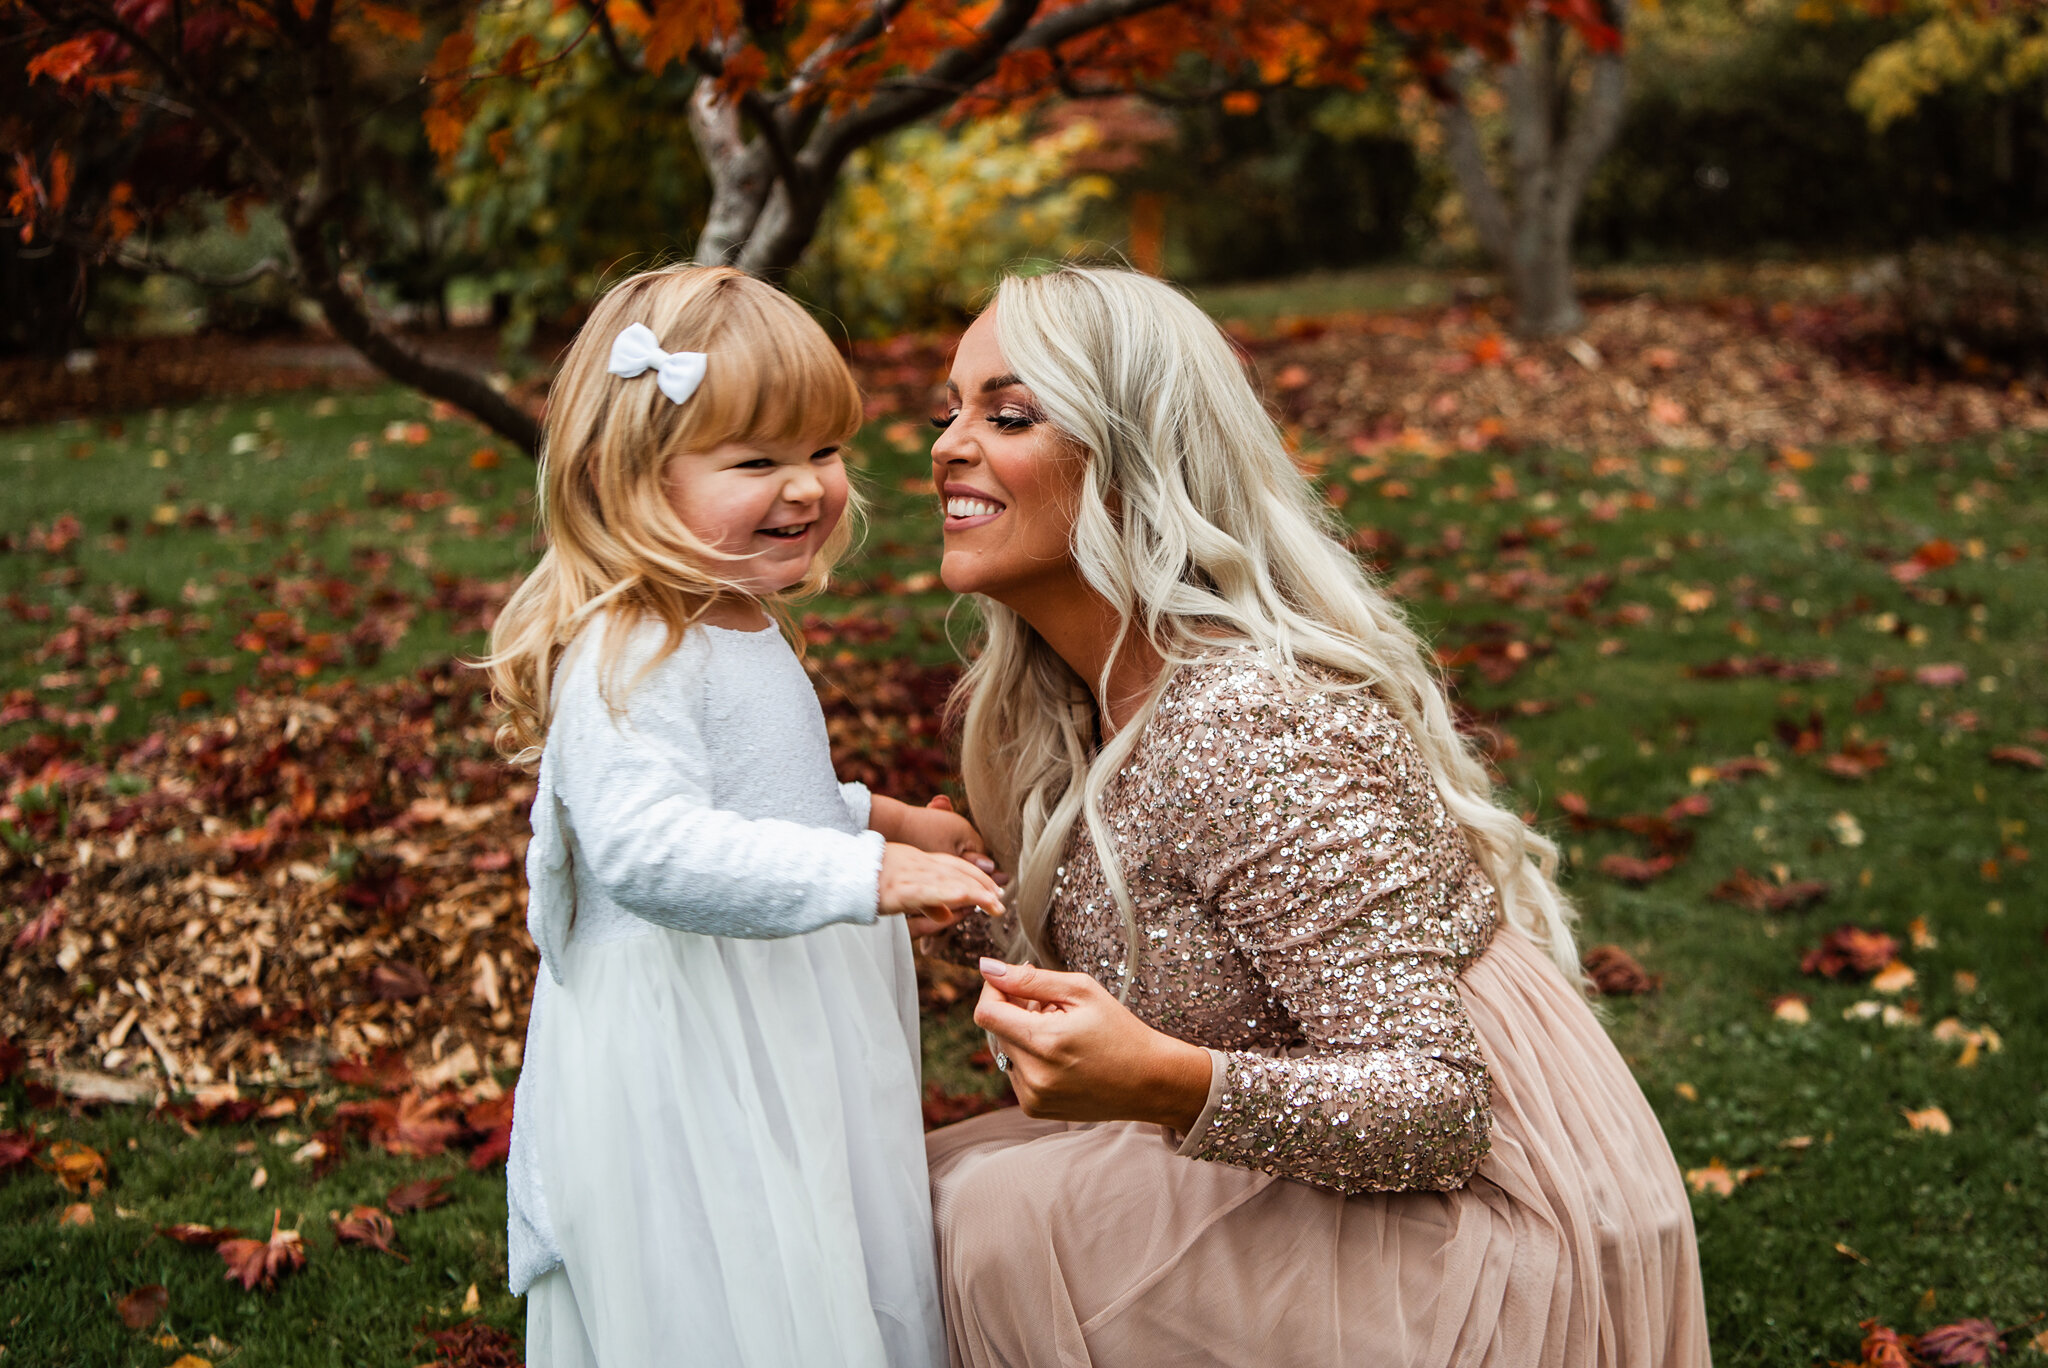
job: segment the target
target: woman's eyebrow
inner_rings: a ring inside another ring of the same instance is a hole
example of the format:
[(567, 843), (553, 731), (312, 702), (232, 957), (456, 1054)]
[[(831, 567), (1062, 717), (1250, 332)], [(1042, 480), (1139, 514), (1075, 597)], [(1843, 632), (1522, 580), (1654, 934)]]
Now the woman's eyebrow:
[(1010, 387), (1022, 385), (1022, 381), (1015, 375), (1008, 373), (987, 379), (982, 386), (982, 392), (986, 394)]

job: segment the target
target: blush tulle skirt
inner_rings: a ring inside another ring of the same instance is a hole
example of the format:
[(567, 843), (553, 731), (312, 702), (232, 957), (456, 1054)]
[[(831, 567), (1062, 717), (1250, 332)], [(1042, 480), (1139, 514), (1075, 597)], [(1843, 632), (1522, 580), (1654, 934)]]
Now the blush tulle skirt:
[(1687, 1192), (1654, 1113), (1588, 1006), (1523, 934), (1506, 927), (1460, 980), (1461, 995), (1484, 1049), (1492, 1079), (1492, 1150), (1471, 1182), (1459, 1191), (1343, 1196), (1239, 1168), (1176, 1157), (1159, 1128), (1131, 1123), (1076, 1125), (1030, 1120), (1014, 1109), (974, 1119), (927, 1136), (945, 1315), (953, 1364), (969, 1368), (1704, 1368), (1710, 1363), (1697, 1252)]

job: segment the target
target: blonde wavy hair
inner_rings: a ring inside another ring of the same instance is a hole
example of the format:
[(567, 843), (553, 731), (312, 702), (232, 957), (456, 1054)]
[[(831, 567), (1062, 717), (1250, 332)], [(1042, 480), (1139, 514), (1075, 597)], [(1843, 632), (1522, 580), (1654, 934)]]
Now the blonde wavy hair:
[[(992, 304), (1003, 362), (1030, 390), (1049, 420), (1087, 456), (1070, 549), (1083, 580), (1119, 612), (1117, 647), (1134, 634), (1153, 645), (1171, 669), (1213, 650), (1220, 640), (1242, 640), (1276, 660), (1290, 684), (1317, 690), (1368, 688), (1407, 725), (1450, 812), (1501, 895), (1505, 917), (1543, 946), (1569, 981), (1579, 981), (1570, 906), (1555, 884), (1556, 846), (1495, 802), (1487, 769), (1457, 729), (1434, 660), (1402, 614), (1338, 540), (1344, 530), (1294, 464), (1223, 333), (1191, 301), (1158, 280), (1128, 271), (1067, 267), (1003, 280)], [(1124, 920), (1129, 954), (1141, 950), (1134, 909), (1100, 811), (1104, 788), (1129, 757), (1158, 700), (1156, 689), (1137, 715), (1097, 751), (1095, 714), (1083, 682), (1018, 613), (979, 597), (983, 641), (954, 698), (963, 716), (963, 780), (979, 829), (1015, 876), (1017, 952), (1058, 968), (1048, 929), (1049, 902), (1062, 854), (1077, 821), (1087, 829)]]
[[(551, 685), (564, 650), (593, 619), (661, 621), (667, 640), (641, 672), (680, 646), (687, 628), (721, 597), (746, 593), (721, 575), (720, 561), (734, 559), (690, 534), (669, 503), (665, 472), (673, 456), (710, 451), (722, 444), (810, 440), (824, 447), (848, 441), (863, 421), (862, 399), (850, 370), (823, 330), (799, 305), (776, 289), (735, 269), (682, 266), (637, 273), (599, 299), (551, 385), (538, 472), (538, 518), (548, 549), (496, 619), (485, 667), (504, 719), (497, 735), (498, 748), (518, 765), (537, 764), (551, 716)], [(614, 338), (635, 321), (649, 326), (665, 350), (707, 354), (704, 380), (687, 403), (671, 403), (650, 375), (622, 380), (606, 371)], [(854, 537), (860, 506), (852, 496), (845, 516), (801, 583), (776, 598), (787, 601), (818, 591)], [(627, 635), (607, 631), (600, 663), (603, 692), (615, 708), (621, 695), (615, 677)]]

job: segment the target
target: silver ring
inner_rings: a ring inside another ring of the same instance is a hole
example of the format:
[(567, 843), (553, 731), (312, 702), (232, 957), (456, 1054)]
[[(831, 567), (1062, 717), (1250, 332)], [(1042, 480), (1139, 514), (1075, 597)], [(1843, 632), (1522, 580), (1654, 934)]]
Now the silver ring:
[(1011, 1060), (1005, 1052), (998, 1050), (994, 1056), (995, 1067), (1002, 1072), (1007, 1073), (1011, 1065)]

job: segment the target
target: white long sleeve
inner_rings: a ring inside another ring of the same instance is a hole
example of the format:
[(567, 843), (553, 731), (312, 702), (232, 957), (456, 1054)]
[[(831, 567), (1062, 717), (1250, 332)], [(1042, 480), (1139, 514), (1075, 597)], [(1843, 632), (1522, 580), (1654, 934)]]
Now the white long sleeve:
[[(747, 786), (813, 764), (823, 730), (814, 699), (786, 700), (788, 648), (768, 633), (721, 633), (733, 649), (715, 650), (703, 629), (690, 631), (681, 646), (640, 675), (664, 637), (657, 625), (633, 628), (616, 674), (622, 708), (615, 713), (599, 692), (600, 643), (595, 634), (577, 643), (560, 673), (535, 810), (535, 847), (529, 854), (535, 935), (552, 970), (569, 933), (610, 936), (613, 910), (674, 930), (749, 940), (799, 935), (831, 924), (874, 922), (883, 838), (863, 829), (867, 794), (856, 785), (835, 788), (830, 811), (792, 810), (789, 818), (741, 814), (719, 800), (729, 776), (713, 771), (711, 730), (720, 732), (715, 750), (729, 762), (736, 749), (747, 756)], [(716, 655), (722, 668), (765, 667), (757, 715), (708, 715), (706, 677)]]

